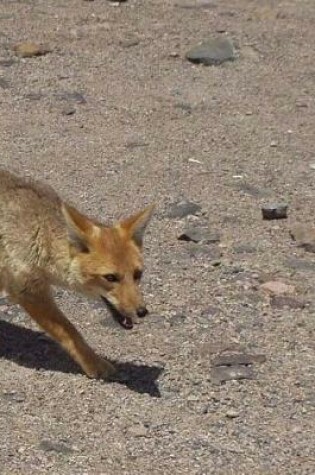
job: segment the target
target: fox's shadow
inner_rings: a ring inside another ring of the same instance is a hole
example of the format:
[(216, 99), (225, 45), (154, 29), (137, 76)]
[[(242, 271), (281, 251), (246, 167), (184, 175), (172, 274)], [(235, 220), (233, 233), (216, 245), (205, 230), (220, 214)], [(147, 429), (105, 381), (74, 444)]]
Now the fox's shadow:
[[(4, 358), (15, 362), (20, 365), (30, 368), (76, 374), (82, 374), (81, 370), (61, 348), (58, 344), (40, 332), (31, 330), (5, 321), (0, 321), (0, 358)], [(159, 397), (161, 396), (158, 386), (157, 380), (164, 368), (155, 366), (137, 365), (127, 362), (112, 361), (118, 370), (112, 381), (126, 386), (130, 389), (140, 393), (146, 393), (153, 397)]]

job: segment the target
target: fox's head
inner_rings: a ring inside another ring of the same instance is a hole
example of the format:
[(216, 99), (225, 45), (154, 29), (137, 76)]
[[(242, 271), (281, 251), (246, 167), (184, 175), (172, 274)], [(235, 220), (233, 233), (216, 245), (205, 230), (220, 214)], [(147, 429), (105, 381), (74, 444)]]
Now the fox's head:
[(111, 227), (103, 225), (89, 219), (70, 206), (63, 204), (62, 210), (66, 222), (71, 253), (71, 274), (72, 284), (86, 294), (97, 298), (101, 298), (110, 309), (113, 316), (124, 328), (131, 329), (138, 318), (144, 317), (148, 312), (144, 304), (140, 288), (140, 283), (143, 271), (142, 247), (144, 232), (153, 212), (154, 205), (148, 207), (137, 214)]

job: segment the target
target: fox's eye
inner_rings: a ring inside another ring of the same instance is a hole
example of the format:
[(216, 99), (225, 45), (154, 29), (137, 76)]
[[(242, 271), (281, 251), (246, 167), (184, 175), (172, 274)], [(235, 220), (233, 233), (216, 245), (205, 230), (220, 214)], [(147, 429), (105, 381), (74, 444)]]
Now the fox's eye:
[(143, 272), (140, 270), (136, 270), (134, 273), (134, 280), (140, 280), (142, 276)]
[(108, 282), (118, 282), (119, 280), (118, 276), (114, 274), (107, 274), (103, 276)]

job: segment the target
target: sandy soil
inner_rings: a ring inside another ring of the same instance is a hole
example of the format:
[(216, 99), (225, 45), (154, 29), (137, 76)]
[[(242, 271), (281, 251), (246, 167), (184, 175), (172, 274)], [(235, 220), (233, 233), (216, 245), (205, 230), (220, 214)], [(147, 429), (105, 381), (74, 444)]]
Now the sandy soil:
[[(113, 221), (156, 200), (158, 209), (147, 236), (144, 288), (151, 315), (131, 333), (115, 326), (103, 306), (59, 290), (59, 304), (99, 352), (118, 362), (122, 376), (120, 382), (106, 383), (88, 380), (54, 343), (44, 336), (20, 309), (1, 299), (0, 342), (0, 474), (120, 475), (127, 474), (187, 474), (192, 475), (315, 474), (314, 393), (314, 369), (315, 255), (295, 246), (288, 233), (293, 222), (314, 223), (314, 91), (315, 0), (266, 1), (262, 0), (130, 0), (118, 6), (104, 0), (1, 0), (0, 5), (0, 166), (46, 181), (85, 211)], [(237, 60), (209, 68), (187, 62), (185, 52), (202, 40), (223, 34), (232, 39), (237, 49)], [(223, 368), (237, 372), (246, 379), (218, 382), (217, 359), (230, 354), (265, 355), (249, 363)], [(186, 226), (206, 226), (220, 235), (220, 242), (195, 245), (176, 239)], [(11, 47), (21, 41), (34, 41), (52, 50), (44, 56), (18, 59)], [(202, 206), (196, 216), (179, 219), (168, 218), (172, 204), (185, 198)], [(288, 203), (288, 219), (264, 222), (260, 206), (276, 202)], [(292, 285), (291, 294), (272, 298), (260, 286), (269, 280)]]

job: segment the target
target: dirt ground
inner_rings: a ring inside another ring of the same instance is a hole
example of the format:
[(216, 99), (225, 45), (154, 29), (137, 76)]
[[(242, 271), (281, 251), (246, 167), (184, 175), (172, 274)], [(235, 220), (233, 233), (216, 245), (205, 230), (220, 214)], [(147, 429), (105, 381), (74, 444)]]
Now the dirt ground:
[[(131, 0), (119, 5), (103, 0), (1, 0), (0, 5), (0, 166), (44, 180), (83, 210), (112, 222), (156, 200), (158, 207), (145, 242), (146, 272), (143, 287), (151, 314), (130, 333), (116, 326), (102, 305), (61, 290), (56, 294), (61, 307), (98, 351), (116, 362), (122, 374), (119, 382), (106, 383), (87, 379), (50, 338), (45, 337), (21, 310), (4, 299), (0, 300), (0, 474), (120, 475), (129, 474), (249, 475), (254, 474), (315, 474), (315, 355), (314, 323), (315, 303), (315, 255), (296, 246), (289, 236), (293, 223), (315, 224), (314, 92), (315, 0)], [(185, 59), (185, 53), (199, 41), (218, 36), (229, 36), (237, 49), (237, 60), (217, 66), (194, 65)], [(186, 226), (208, 226), (221, 237), (219, 242), (194, 244), (176, 239)], [(51, 50), (41, 57), (18, 58), (11, 47), (23, 41), (35, 41)], [(200, 204), (202, 210), (181, 220), (168, 217), (173, 204), (184, 199)], [(242, 378), (220, 382), (218, 359), (231, 356), (237, 359), (250, 354), (251, 363), (223, 366), (223, 371), (235, 372)], [(262, 205), (287, 202), (289, 218), (275, 221), (262, 220)], [(268, 281), (286, 282), (290, 295), (271, 295), (260, 286)]]

